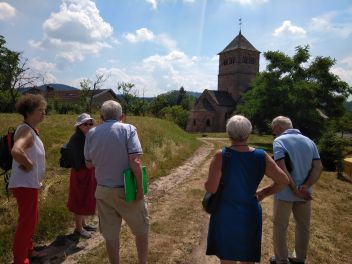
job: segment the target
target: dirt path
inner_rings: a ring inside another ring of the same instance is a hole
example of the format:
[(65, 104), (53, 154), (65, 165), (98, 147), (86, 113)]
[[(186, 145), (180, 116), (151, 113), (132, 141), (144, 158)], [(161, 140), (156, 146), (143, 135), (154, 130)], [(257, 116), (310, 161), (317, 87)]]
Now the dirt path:
[[(184, 164), (172, 170), (170, 174), (150, 183), (148, 198), (150, 217), (150, 242), (149, 263), (184, 263), (207, 264), (220, 263), (216, 257), (210, 257), (205, 255), (207, 228), (209, 217), (201, 208), (200, 202), (204, 192), (203, 184), (207, 176), (209, 165), (215, 146), (227, 144), (227, 139), (211, 138), (200, 138), (204, 143)], [(43, 263), (64, 263), (68, 264), (79, 263), (108, 263), (104, 249), (102, 236), (98, 233), (94, 233), (92, 239), (75, 241), (71, 244), (65, 245), (65, 249), (56, 253), (55, 259)], [(263, 201), (263, 240), (262, 263), (266, 263), (272, 251), (271, 246), (271, 219), (267, 212), (270, 212), (271, 198)], [(134, 251), (133, 238), (127, 227), (123, 227), (121, 235), (121, 263), (137, 263), (137, 257)], [(97, 224), (97, 217), (93, 219)], [(99, 257), (99, 249), (102, 253)]]

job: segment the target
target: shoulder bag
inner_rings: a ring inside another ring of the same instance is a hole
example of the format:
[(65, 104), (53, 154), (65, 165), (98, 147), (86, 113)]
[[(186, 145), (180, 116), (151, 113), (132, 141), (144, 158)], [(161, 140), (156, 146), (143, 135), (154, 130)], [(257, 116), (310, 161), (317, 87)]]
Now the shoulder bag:
[(212, 214), (215, 210), (220, 199), (224, 182), (224, 172), (225, 172), (228, 161), (228, 152), (226, 152), (226, 148), (223, 148), (222, 153), (222, 172), (218, 188), (216, 192), (214, 193), (207, 192), (205, 193), (203, 198), (202, 203), (203, 208), (207, 213)]

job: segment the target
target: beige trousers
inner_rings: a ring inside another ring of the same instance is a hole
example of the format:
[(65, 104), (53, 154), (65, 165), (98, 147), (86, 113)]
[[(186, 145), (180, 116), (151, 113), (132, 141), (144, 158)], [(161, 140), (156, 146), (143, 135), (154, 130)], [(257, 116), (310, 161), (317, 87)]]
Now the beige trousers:
[(273, 241), (275, 257), (277, 264), (284, 264), (288, 263), (288, 259), (287, 234), (287, 230), (291, 213), (291, 210), (294, 216), (295, 224), (295, 251), (292, 255), (299, 261), (305, 262), (306, 257), (308, 248), (310, 232), (311, 205), (311, 201), (299, 202), (291, 202), (274, 199), (273, 222)]

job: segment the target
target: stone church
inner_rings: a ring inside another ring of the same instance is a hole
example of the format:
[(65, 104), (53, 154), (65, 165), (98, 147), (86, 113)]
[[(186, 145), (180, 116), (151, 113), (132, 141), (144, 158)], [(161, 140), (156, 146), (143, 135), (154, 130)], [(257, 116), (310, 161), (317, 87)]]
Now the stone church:
[(226, 130), (226, 121), (234, 112), (236, 105), (239, 101), (242, 93), (246, 91), (251, 87), (251, 83), (259, 71), (259, 60), (260, 52), (242, 35), (240, 30), (239, 34), (219, 53), (219, 63), (218, 86), (218, 90), (205, 90), (197, 100), (194, 107), (189, 116), (186, 129), (189, 132), (222, 132)]

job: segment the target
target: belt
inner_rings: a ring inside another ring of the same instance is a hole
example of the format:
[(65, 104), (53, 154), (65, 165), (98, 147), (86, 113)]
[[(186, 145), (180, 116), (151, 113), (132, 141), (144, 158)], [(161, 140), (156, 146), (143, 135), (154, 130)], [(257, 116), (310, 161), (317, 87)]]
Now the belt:
[(96, 185), (108, 188), (124, 188), (124, 185), (109, 186), (101, 184), (98, 184)]

